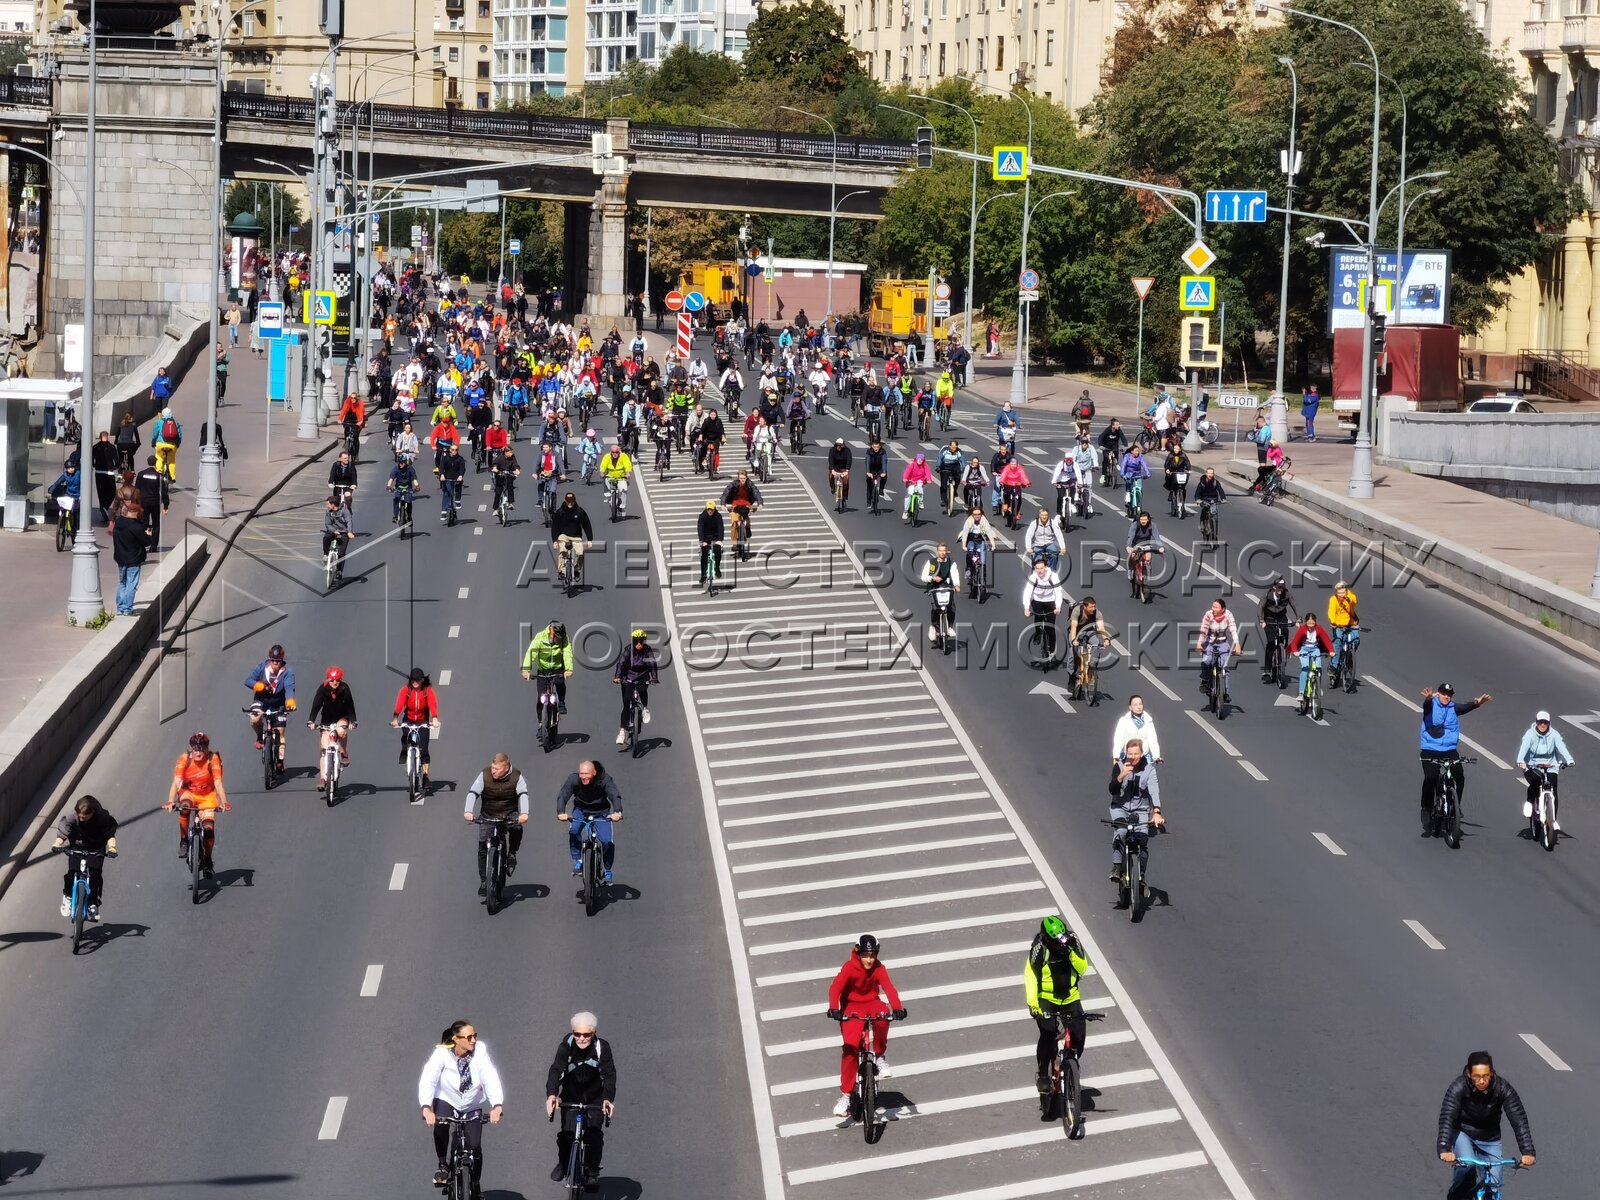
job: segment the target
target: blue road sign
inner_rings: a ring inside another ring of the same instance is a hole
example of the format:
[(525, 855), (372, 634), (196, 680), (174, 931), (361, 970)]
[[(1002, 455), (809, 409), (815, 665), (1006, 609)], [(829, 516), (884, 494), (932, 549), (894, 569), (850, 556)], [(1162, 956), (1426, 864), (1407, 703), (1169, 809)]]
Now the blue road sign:
[(257, 336), (264, 339), (280, 339), (283, 331), (285, 305), (281, 302), (264, 301), (259, 303), (257, 317)]
[(763, 268), (759, 261), (751, 260), (746, 263), (744, 270), (747, 277), (753, 278), (763, 274)]
[(520, 256), (522, 245), (520, 238), (510, 238), (508, 244), (508, 249), (510, 254), (514, 257)]
[(684, 295), (683, 308), (692, 313), (702, 311), (706, 306), (706, 297), (700, 291), (690, 291)]
[(268, 401), (285, 401), (287, 393), (287, 356), (289, 341), (281, 337), (269, 344), (268, 371)]
[(1040, 284), (1038, 271), (1030, 268), (1020, 273), (1019, 284), (1020, 289), (1030, 291), (1039, 289)]
[(1215, 307), (1215, 276), (1181, 276), (1179, 306), (1180, 310), (1188, 312), (1199, 311), (1212, 311)]
[(1206, 220), (1211, 223), (1265, 223), (1267, 216), (1268, 199), (1266, 190), (1209, 190), (1206, 195)]

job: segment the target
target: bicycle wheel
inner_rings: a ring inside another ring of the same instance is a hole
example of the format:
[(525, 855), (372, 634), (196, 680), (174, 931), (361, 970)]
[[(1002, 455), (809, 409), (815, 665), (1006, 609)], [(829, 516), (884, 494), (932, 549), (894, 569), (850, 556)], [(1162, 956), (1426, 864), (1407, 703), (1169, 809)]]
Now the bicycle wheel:
[(507, 834), (502, 830), (491, 851), (491, 883), (488, 908), (491, 913), (496, 912), (503, 906), (507, 866), (506, 860), (508, 851), (506, 840)]
[(1554, 850), (1559, 836), (1555, 826), (1554, 797), (1550, 792), (1541, 791), (1537, 813), (1540, 826), (1540, 843), (1548, 853)]
[(920, 524), (919, 517), (921, 504), (919, 496), (913, 494), (909, 501), (908, 511), (910, 524), (913, 529), (918, 528)]
[(632, 757), (637, 758), (643, 754), (643, 748), (641, 740), (642, 720), (642, 709), (636, 698), (630, 710), (629, 746)]
[(323, 774), (326, 786), (325, 791), (325, 801), (327, 806), (331, 808), (336, 804), (337, 795), (339, 760), (337, 746), (331, 746), (324, 751)]
[(1130, 918), (1133, 923), (1139, 923), (1144, 916), (1147, 894), (1143, 874), (1143, 865), (1140, 854), (1130, 846), (1125, 853), (1127, 868), (1130, 903)]
[(1347, 640), (1344, 647), (1343, 658), (1343, 664), (1344, 686), (1347, 693), (1354, 693), (1356, 689), (1357, 676), (1355, 671), (1356, 653), (1356, 644)]
[(73, 883), (71, 897), (71, 912), (73, 924), (71, 947), (73, 956), (78, 955), (83, 937), (87, 904), (86, 889), (82, 880), (75, 878)]
[(274, 771), (276, 759), (276, 749), (270, 719), (267, 718), (267, 727), (264, 731), (262, 754), (264, 784), (265, 790), (271, 790), (274, 785)]
[(56, 537), (56, 548), (58, 552), (64, 551), (69, 540), (69, 523), (65, 512), (58, 514)]
[(877, 1121), (877, 1096), (876, 1067), (868, 1057), (864, 1055), (859, 1067), (858, 1085), (860, 1096), (861, 1119), (864, 1141), (870, 1145), (876, 1142), (881, 1131)]
[(1130, 888), (1129, 861), (1131, 855), (1124, 840), (1123, 851), (1123, 860), (1117, 884), (1117, 902), (1115, 907), (1119, 909), (1131, 907), (1131, 900), (1132, 894)]
[(470, 1155), (464, 1153), (457, 1153), (452, 1182), (455, 1200), (472, 1200), (473, 1192), (471, 1173)]
[(582, 1143), (582, 1127), (581, 1122), (574, 1134), (573, 1146), (569, 1152), (566, 1188), (570, 1200), (575, 1200), (582, 1195), (582, 1180), (585, 1164)]
[(1459, 849), (1461, 842), (1461, 831), (1459, 799), (1453, 788), (1449, 797), (1445, 834), (1445, 840), (1448, 847), (1452, 849)]
[(407, 760), (407, 779), (408, 801), (413, 804), (418, 803), (422, 799), (422, 794), (419, 755), (415, 748), (408, 748)]
[(190, 870), (191, 903), (196, 904), (200, 903), (200, 890), (203, 872), (202, 865), (204, 852), (203, 845), (203, 830), (199, 825), (199, 815), (197, 810), (191, 813), (191, 822), (188, 849), (188, 863)]
[(542, 721), (543, 743), (545, 751), (548, 753), (554, 750), (557, 740), (559, 712), (559, 705), (553, 697), (543, 706)]
[(1082, 1122), (1080, 1067), (1075, 1054), (1067, 1053), (1061, 1067), (1060, 1117), (1069, 1140), (1081, 1137), (1080, 1126)]
[(1202, 540), (1209, 544), (1214, 544), (1217, 540), (1217, 524), (1215, 514), (1208, 509), (1202, 512)]
[(582, 872), (583, 902), (586, 914), (592, 916), (597, 911), (598, 905), (601, 870), (601, 856), (598, 840), (589, 840), (584, 845), (582, 855)]
[(1323, 690), (1321, 682), (1320, 673), (1316, 673), (1308, 682), (1310, 716), (1315, 721), (1320, 721), (1323, 716)]
[(1080, 699), (1086, 699), (1091, 707), (1097, 706), (1099, 697), (1098, 688), (1097, 669), (1093, 649), (1085, 648), (1080, 673)]

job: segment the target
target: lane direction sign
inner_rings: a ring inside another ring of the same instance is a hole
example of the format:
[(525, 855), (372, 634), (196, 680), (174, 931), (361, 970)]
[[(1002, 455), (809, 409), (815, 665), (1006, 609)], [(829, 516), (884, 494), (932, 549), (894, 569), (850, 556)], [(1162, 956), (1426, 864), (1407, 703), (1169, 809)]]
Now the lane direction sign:
[(691, 291), (683, 296), (682, 304), (684, 309), (692, 313), (701, 312), (706, 306), (706, 297), (700, 291)]
[(1264, 223), (1267, 217), (1268, 198), (1266, 190), (1209, 190), (1206, 194), (1206, 221), (1213, 223)]

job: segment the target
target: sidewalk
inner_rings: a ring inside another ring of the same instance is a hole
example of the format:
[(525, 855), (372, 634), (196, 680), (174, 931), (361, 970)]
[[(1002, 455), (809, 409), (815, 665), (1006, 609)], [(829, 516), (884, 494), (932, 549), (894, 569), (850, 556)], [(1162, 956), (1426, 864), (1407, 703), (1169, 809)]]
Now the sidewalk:
[[(1362, 502), (1348, 498), (1352, 444), (1347, 440), (1287, 440), (1278, 438), (1292, 461), (1289, 497), (1318, 517), (1349, 531), (1354, 539), (1383, 542), (1457, 590), (1512, 610), (1532, 628), (1558, 633), (1592, 650), (1600, 650), (1600, 602), (1588, 596), (1599, 544), (1593, 528), (1451, 482), (1374, 462), (1375, 496)], [(1096, 433), (1108, 417), (1119, 416), (1127, 427), (1139, 409), (1132, 391), (1058, 374), (1030, 374), (1026, 412), (1066, 414), (1086, 386), (1097, 407)], [(1201, 466), (1213, 465), (1239, 482), (1255, 480), (1255, 453), (1247, 443), (1233, 459), (1229, 413), (1214, 408), (1211, 415), (1223, 427), (1220, 441), (1196, 456)], [(1010, 360), (982, 360), (973, 383), (957, 396), (977, 397), (997, 406), (1010, 396)], [(1301, 423), (1297, 413), (1290, 412), (1291, 435), (1297, 439)], [(1254, 414), (1245, 412), (1240, 429), (1249, 429)]]
[[(21, 532), (0, 534), (0, 608), (8, 613), (9, 645), (27, 649), (0, 659), (0, 743), (11, 722), (97, 633), (66, 624), (65, 608), (70, 582), (72, 552), (57, 553), (54, 543), (55, 525), (45, 523)], [(265, 400), (266, 357), (251, 354), (243, 342), (232, 351), (227, 398), (220, 404), (218, 421), (232, 458), (223, 467), (224, 520), (242, 520), (297, 467), (335, 436), (331, 426), (316, 443), (295, 441), (297, 415), (273, 404), (270, 419)], [(182, 539), (194, 514), (194, 490), (207, 397), (205, 371), (187, 371), (170, 404), (184, 429), (170, 511), (162, 518), (160, 549), (167, 550)], [(94, 537), (100, 548), (100, 587), (107, 611), (114, 610), (117, 571), (106, 530), (97, 524)], [(32, 458), (31, 482), (53, 482), (70, 447), (52, 443)], [(140, 429), (146, 444), (139, 452), (137, 464), (142, 470), (154, 422)], [(154, 552), (145, 566), (144, 579), (150, 579), (162, 555)]]

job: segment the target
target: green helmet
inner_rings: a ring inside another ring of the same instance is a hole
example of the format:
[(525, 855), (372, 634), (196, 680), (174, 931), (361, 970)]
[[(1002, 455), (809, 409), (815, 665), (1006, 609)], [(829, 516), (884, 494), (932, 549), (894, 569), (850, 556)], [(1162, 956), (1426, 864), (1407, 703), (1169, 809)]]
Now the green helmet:
[(1046, 941), (1066, 945), (1071, 935), (1070, 930), (1063, 918), (1058, 915), (1052, 915), (1044, 918), (1041, 923), (1041, 933)]

